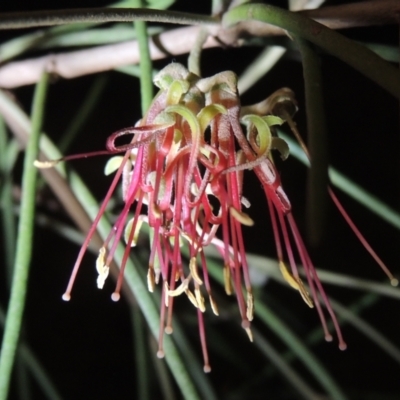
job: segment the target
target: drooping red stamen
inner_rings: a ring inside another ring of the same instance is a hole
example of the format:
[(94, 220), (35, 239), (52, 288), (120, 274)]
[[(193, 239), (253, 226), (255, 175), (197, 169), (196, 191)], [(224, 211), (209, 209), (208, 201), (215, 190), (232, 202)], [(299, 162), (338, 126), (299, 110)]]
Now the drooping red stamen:
[(364, 247), (374, 259), (376, 262), (388, 277), (392, 286), (398, 286), (399, 281), (393, 275), (385, 264), (382, 260), (373, 249), (368, 242), (364, 236), (359, 230), (350, 217), (331, 188), (328, 187), (329, 194), (339, 211), (342, 215), (358, 239)]
[(126, 153), (121, 163), (121, 166), (114, 177), (112, 181), (111, 185), (101, 206), (98, 213), (95, 218), (89, 231), (81, 248), (74, 266), (65, 292), (62, 297), (64, 301), (69, 301), (71, 296), (70, 296), (74, 282), (76, 278), (78, 271), (84, 255), (89, 244), (96, 230), (98, 224), (101, 218), (104, 213), (108, 203), (115, 190), (116, 187), (122, 174), (123, 168), (129, 157), (129, 153)]

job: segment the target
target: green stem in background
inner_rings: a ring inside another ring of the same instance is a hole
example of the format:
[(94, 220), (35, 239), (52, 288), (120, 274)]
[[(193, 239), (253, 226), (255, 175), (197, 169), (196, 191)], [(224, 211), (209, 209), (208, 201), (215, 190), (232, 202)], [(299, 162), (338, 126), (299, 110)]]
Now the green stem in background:
[(298, 374), (295, 369), (286, 362), (281, 355), (276, 349), (257, 329), (253, 328), (253, 335), (257, 346), (266, 356), (274, 365), (280, 372), (288, 381), (296, 391), (294, 392), (296, 399), (298, 395), (300, 395), (307, 400), (319, 398), (317, 394)]
[(306, 225), (309, 240), (311, 244), (317, 245), (322, 241), (323, 234), (326, 229), (328, 201), (328, 194), (327, 189), (329, 180), (328, 175), (329, 158), (328, 149), (328, 135), (325, 116), (321, 62), (320, 58), (311, 44), (307, 41), (297, 38), (297, 42), (302, 56), (303, 72), (305, 87), (305, 92), (307, 123), (307, 142), (309, 154), (311, 161), (311, 168), (309, 169), (307, 187), (307, 205), (306, 209), (307, 221)]
[(247, 21), (258, 21), (280, 27), (297, 37), (310, 41), (322, 49), (340, 59), (354, 68), (375, 82), (394, 96), (400, 99), (400, 71), (365, 47), (322, 25), (312, 20), (297, 13), (293, 13), (276, 7), (260, 4), (241, 5), (229, 11), (224, 15), (222, 21), (225, 28), (231, 27), (239, 22), (244, 23)]
[[(297, 336), (274, 314), (270, 308), (260, 301), (256, 303), (255, 312), (257, 317), (262, 321), (291, 349), (304, 364), (310, 372), (327, 392), (332, 399), (340, 400), (347, 399), (343, 392), (333, 379), (329, 373), (325, 368), (313, 354)], [(223, 278), (218, 263), (211, 259), (208, 259), (208, 268), (211, 276), (220, 283), (223, 284)], [(295, 381), (292, 385), (296, 385)]]
[(267, 45), (261, 53), (252, 62), (248, 64), (246, 68), (239, 77), (238, 82), (238, 91), (241, 96), (249, 89), (253, 86), (256, 85), (259, 80), (268, 73), (285, 54), (288, 49), (282, 46), (272, 45)]
[(62, 135), (58, 147), (61, 152), (64, 153), (77, 136), (77, 135), (82, 127), (86, 122), (89, 116), (94, 110), (98, 103), (100, 99), (107, 82), (107, 77), (104, 75), (98, 75), (95, 79), (87, 94), (85, 98), (80, 105), (78, 111), (65, 130)]
[(165, 10), (161, 10), (122, 8), (92, 8), (88, 9), (74, 9), (50, 11), (44, 11), (17, 13), (4, 13), (0, 15), (0, 30), (9, 29), (18, 29), (34, 27), (61, 25), (79, 23), (95, 23), (118, 22), (125, 22), (142, 21), (168, 23), (187, 25), (201, 25), (218, 24), (219, 20), (212, 16)]
[(309, 349), (302, 340), (297, 337), (273, 312), (265, 303), (257, 302), (256, 315), (285, 343), (308, 368), (310, 373), (312, 373), (322, 387), (324, 387), (330, 398), (338, 400), (343, 400), (347, 398), (341, 389), (333, 379), (329, 373)]
[(39, 135), (41, 130), (43, 117), (45, 98), (47, 88), (48, 78), (47, 74), (44, 74), (38, 84), (35, 91), (32, 110), (32, 124), (31, 133), (25, 156), (24, 165), (22, 187), (21, 214), (18, 229), (18, 234), (16, 254), (11, 293), (6, 320), (6, 325), (3, 338), (0, 360), (0, 399), (6, 399), (8, 394), (12, 370), (20, 332), (25, 304), (29, 268), (32, 249), (35, 201), (35, 194), (37, 175), (37, 170), (33, 167), (33, 163), (38, 155), (38, 151)]
[[(141, 57), (140, 58), (140, 77), (141, 99), (141, 103), (142, 115), (145, 115), (152, 101), (153, 97), (152, 65), (148, 41), (147, 25), (145, 21), (135, 21), (134, 24), (135, 29)], [(139, 7), (143, 6), (143, 0), (131, 0), (133, 7)]]
[(148, 375), (150, 371), (148, 367), (148, 359), (146, 350), (147, 348), (147, 342), (144, 335), (145, 329), (143, 317), (141, 312), (138, 306), (132, 306), (131, 304), (130, 309), (132, 324), (132, 328), (134, 340), (134, 349), (136, 364), (136, 374), (137, 380), (136, 384), (137, 390), (137, 399), (146, 400), (150, 399), (151, 388), (149, 383), (150, 381)]
[[(52, 383), (48, 377), (48, 375), (31, 349), (22, 341), (18, 346), (18, 355), (23, 363), (28, 368), (31, 375), (36, 381), (38, 386), (42, 389), (43, 393), (47, 399), (52, 400), (61, 400), (61, 397)], [(0, 308), (0, 325), (3, 329), (5, 325), (5, 314), (2, 308)]]
[[(141, 106), (142, 115), (146, 114), (148, 109), (151, 104), (153, 97), (152, 64), (149, 47), (147, 25), (145, 21), (134, 21), (134, 27), (137, 37), (138, 44), (140, 52), (140, 64), (139, 62), (140, 74)], [(145, 400), (149, 398), (150, 392), (148, 369), (148, 364), (145, 351), (146, 345), (143, 332), (144, 328), (141, 314), (138, 307), (131, 306), (131, 313), (132, 313), (135, 342), (134, 348), (136, 364), (136, 373), (138, 381), (138, 398)], [(131, 0), (132, 7), (138, 8), (144, 5), (142, 0)]]
[[(333, 167), (329, 167), (329, 176), (333, 185), (346, 193), (346, 194), (391, 225), (400, 230), (400, 214), (377, 197), (369, 192), (346, 176), (342, 174)], [(310, 164), (305, 154), (298, 144), (290, 137), (281, 131), (279, 131), (279, 136), (283, 138), (288, 143), (290, 150), (290, 154), (293, 156), (309, 168)]]
[[(0, 115), (0, 195), (1, 215), (5, 257), (4, 261), (6, 266), (7, 276), (7, 280), (10, 286), (12, 277), (12, 271), (14, 263), (15, 253), (16, 229), (15, 217), (13, 211), (12, 182), (12, 173), (11, 171), (18, 153), (18, 149), (15, 149), (15, 142), (12, 141), (8, 142), (6, 128), (3, 120)], [(10, 156), (10, 152), (14, 153), (14, 157)]]
[(188, 59), (188, 67), (189, 71), (201, 77), (201, 55), (203, 47), (209, 35), (207, 28), (202, 28), (199, 32), (192, 49), (190, 52)]

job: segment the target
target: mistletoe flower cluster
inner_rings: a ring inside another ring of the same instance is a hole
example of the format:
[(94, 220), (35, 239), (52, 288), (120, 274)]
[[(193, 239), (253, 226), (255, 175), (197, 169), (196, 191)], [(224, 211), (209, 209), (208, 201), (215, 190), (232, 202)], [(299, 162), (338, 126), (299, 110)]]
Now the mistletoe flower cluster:
[[(251, 226), (254, 220), (242, 209), (251, 206), (242, 192), (245, 170), (252, 170), (258, 178), (264, 191), (273, 229), (280, 269), (287, 282), (298, 291), (309, 307), (316, 307), (324, 328), (326, 339), (331, 340), (320, 301), (324, 303), (337, 331), (340, 349), (346, 347), (333, 311), (325, 294), (291, 213), (291, 205), (283, 189), (271, 153), (272, 148), (278, 150), (283, 160), (288, 154), (288, 145), (274, 134), (274, 126), (284, 124), (284, 113), (279, 111), (288, 105), (295, 108), (292, 91), (285, 89), (280, 90), (261, 103), (248, 107), (241, 107), (237, 89), (237, 78), (233, 72), (224, 72), (203, 80), (178, 63), (169, 65), (156, 76), (154, 83), (160, 88), (147, 113), (136, 126), (116, 132), (107, 141), (108, 152), (125, 154), (109, 160), (108, 169), (116, 172), (112, 185), (79, 255), (64, 298), (69, 301), (73, 282), (85, 251), (106, 206), (118, 183), (122, 183), (124, 206), (100, 250), (96, 265), (98, 273), (98, 286), (102, 288), (118, 244), (123, 238), (126, 247), (115, 291), (112, 296), (113, 300), (119, 299), (125, 265), (132, 247), (136, 245), (140, 229), (146, 223), (150, 229), (151, 248), (147, 275), (148, 289), (152, 292), (156, 285), (161, 285), (162, 295), (158, 357), (163, 357), (163, 333), (172, 333), (172, 313), (175, 296), (186, 296), (196, 308), (203, 354), (205, 372), (210, 370), (207, 352), (203, 314), (208, 306), (218, 316), (218, 308), (213, 296), (204, 251), (205, 246), (215, 246), (223, 260), (222, 270), (227, 295), (235, 294), (243, 327), (252, 341), (251, 324), (254, 312), (254, 303), (242, 229), (242, 225)], [(119, 136), (134, 135), (132, 140), (128, 145), (116, 146), (115, 141)], [(304, 267), (308, 288), (303, 283), (299, 275), (296, 256)], [(183, 246), (188, 257), (183, 257)]]

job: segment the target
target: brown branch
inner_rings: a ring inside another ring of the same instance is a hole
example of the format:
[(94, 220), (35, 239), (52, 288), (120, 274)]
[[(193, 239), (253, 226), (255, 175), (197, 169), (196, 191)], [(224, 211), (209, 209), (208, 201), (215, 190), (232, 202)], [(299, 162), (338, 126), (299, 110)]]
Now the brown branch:
[[(12, 88), (36, 83), (44, 70), (57, 76), (68, 79), (89, 74), (110, 70), (120, 66), (139, 63), (140, 54), (136, 40), (122, 43), (100, 46), (89, 49), (49, 55), (42, 57), (9, 63), (0, 68), (0, 87), (7, 88)], [(330, 28), (336, 29), (397, 23), (400, 13), (400, 0), (376, 0), (319, 9), (301, 11), (302, 14), (314, 19)], [(191, 26), (171, 30), (151, 38), (150, 47), (150, 52), (152, 59), (160, 59), (174, 55), (187, 54), (193, 46), (200, 28), (196, 26)], [(238, 40), (243, 34), (259, 36), (286, 35), (285, 31), (277, 27), (253, 21), (241, 23), (231, 29), (212, 33), (218, 40), (210, 35), (203, 48), (219, 47), (222, 43), (228, 45), (238, 45)]]
[[(0, 88), (11, 88), (36, 83), (43, 70), (60, 77), (69, 79), (84, 75), (110, 70), (120, 66), (139, 63), (140, 55), (137, 40), (96, 47), (67, 53), (51, 54), (42, 57), (9, 63), (0, 68)], [(153, 60), (160, 59), (170, 56), (188, 53), (193, 45), (200, 28), (195, 26), (170, 30), (150, 39), (150, 53)], [(204, 47), (215, 47), (220, 44), (210, 36)]]

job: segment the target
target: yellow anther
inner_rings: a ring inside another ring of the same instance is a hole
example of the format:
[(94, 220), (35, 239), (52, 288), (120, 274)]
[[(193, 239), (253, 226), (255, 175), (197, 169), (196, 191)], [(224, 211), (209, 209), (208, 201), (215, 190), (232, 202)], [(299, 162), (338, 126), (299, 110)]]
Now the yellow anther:
[(154, 201), (151, 206), (151, 209), (154, 214), (155, 217), (159, 219), (160, 217), (161, 219), (162, 213), (159, 206)]
[(305, 302), (310, 308), (314, 308), (314, 304), (309, 294), (302, 281), (297, 277), (293, 277), (287, 269), (285, 264), (281, 261), (279, 263), (280, 270), (284, 278), (289, 284), (291, 287), (299, 291), (302, 297)]
[(254, 317), (254, 299), (253, 294), (249, 291), (247, 291), (247, 305), (246, 316), (250, 322), (251, 321), (252, 321)]
[(279, 267), (283, 277), (288, 284), (293, 288), (297, 290), (299, 290), (299, 286), (297, 282), (287, 269), (287, 268), (283, 261), (280, 261), (279, 263)]
[(203, 297), (199, 288), (195, 288), (195, 295), (198, 306), (201, 312), (205, 312), (206, 308), (205, 307), (205, 302), (204, 297)]
[(185, 292), (192, 304), (197, 308), (199, 307), (195, 296), (194, 295), (188, 288)]
[(254, 225), (254, 221), (251, 219), (249, 215), (241, 211), (240, 211), (233, 207), (230, 207), (229, 209), (230, 213), (237, 221), (246, 226), (252, 226)]
[(147, 278), (147, 283), (149, 292), (154, 292), (155, 284), (155, 279), (154, 268), (150, 266), (148, 269)]
[(194, 257), (193, 256), (190, 260), (189, 267), (191, 274), (194, 280), (197, 284), (202, 285), (203, 283), (203, 281), (201, 279), (198, 274), (196, 258)]
[(306, 304), (311, 308), (315, 307), (313, 301), (303, 283), (300, 279), (301, 278), (295, 278), (298, 284), (298, 290)]
[(231, 281), (230, 276), (231, 276), (230, 271), (229, 265), (225, 265), (224, 268), (223, 273), (224, 281), (224, 285), (225, 291), (227, 295), (231, 295), (233, 293)]
[(164, 281), (164, 302), (166, 307), (168, 307), (169, 303), (169, 294), (168, 296), (169, 289), (167, 281)]
[[(130, 247), (134, 247), (136, 246), (140, 231), (141, 227), (142, 227), (143, 219), (139, 217), (136, 221), (135, 220), (135, 218), (130, 219), (126, 225), (124, 232), (124, 239), (126, 244), (132, 246)], [(132, 234), (132, 230), (135, 222), (135, 230)]]
[(209, 294), (209, 298), (211, 306), (211, 308), (214, 314), (218, 316), (219, 314), (216, 302), (214, 300), (211, 295), (212, 294)]

